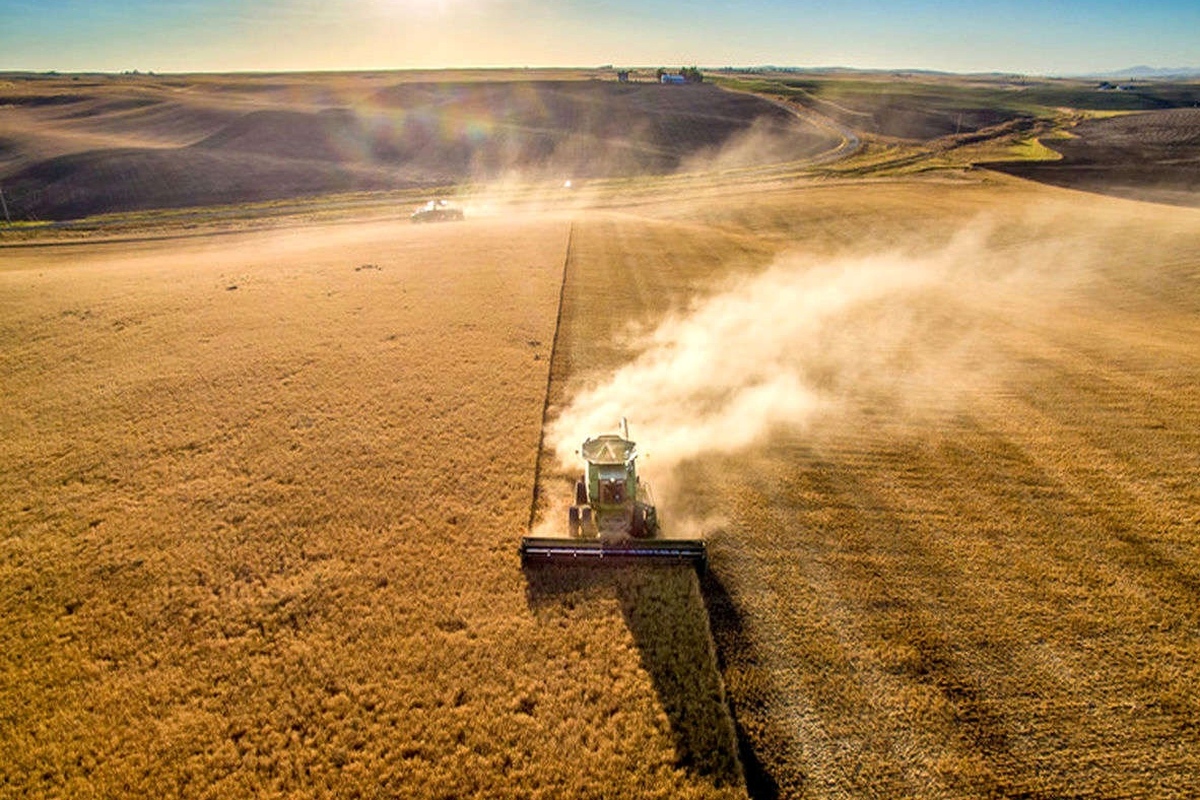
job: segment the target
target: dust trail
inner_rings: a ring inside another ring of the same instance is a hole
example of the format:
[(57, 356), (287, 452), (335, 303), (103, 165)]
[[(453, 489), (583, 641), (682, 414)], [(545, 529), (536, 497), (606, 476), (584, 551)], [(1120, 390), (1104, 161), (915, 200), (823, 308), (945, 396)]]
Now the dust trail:
[(711, 172), (776, 165), (808, 159), (828, 150), (836, 143), (826, 134), (810, 126), (808, 122), (790, 118), (785, 121), (760, 115), (747, 129), (735, 134), (719, 145), (703, 149), (683, 159), (674, 173), (679, 174)]
[[(978, 223), (960, 232), (944, 247), (932, 253), (891, 253), (820, 260), (796, 254), (781, 257), (765, 271), (739, 280), (666, 320), (634, 342), (632, 360), (600, 382), (581, 388), (552, 424), (547, 440), (565, 467), (578, 460), (574, 452), (586, 436), (612, 430), (623, 415), (634, 425), (634, 437), (649, 456), (642, 470), (653, 480), (667, 482), (680, 462), (702, 455), (739, 452), (783, 429), (827, 436), (864, 409), (889, 425), (897, 420), (922, 421), (951, 412), (963, 394), (994, 378), (999, 367), (985, 330), (1023, 304), (1037, 304), (1072, 273), (1067, 246), (996, 244), (991, 227)], [(1052, 275), (1040, 265), (1056, 264)]]

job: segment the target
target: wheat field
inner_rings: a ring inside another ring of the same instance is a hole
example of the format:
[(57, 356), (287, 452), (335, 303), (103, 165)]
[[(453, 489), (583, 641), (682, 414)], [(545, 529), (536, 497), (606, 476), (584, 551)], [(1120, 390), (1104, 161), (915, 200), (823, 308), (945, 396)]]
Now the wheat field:
[[(683, 198), (676, 180), (652, 181), (562, 213), (513, 213), (442, 226), (410, 226), (404, 218), (238, 231), (160, 230), (155, 236), (0, 247), (0, 765), (4, 796), (808, 797), (1187, 796), (1197, 774), (1197, 525), (1200, 221), (1195, 211), (1084, 195), (975, 171), (932, 178), (835, 182), (704, 180)], [(707, 535), (712, 569), (701, 581), (686, 569), (521, 572), (516, 547), (528, 524), (555, 525), (555, 496), (571, 486), (549, 432), (622, 373), (629, 416), (669, 532)], [(674, 457), (667, 445), (677, 422), (733, 421), (710, 412), (739, 387), (720, 382), (757, 358), (757, 342), (771, 347), (759, 383), (784, 375), (793, 395), (761, 406), (764, 427), (744, 445)], [(734, 355), (714, 349), (699, 401), (650, 380), (708, 328), (737, 345)], [(743, 319), (744, 298), (777, 298)], [(813, 275), (842, 292), (824, 301)]]
[(672, 733), (616, 597), (572, 608), (532, 604), (514, 552), (525, 525), (569, 221), (538, 218), (516, 222), (471, 221), (452, 229), (380, 222), (222, 235), (6, 249), (0, 270), (2, 358), (0, 608), (0, 794), (8, 796), (555, 796), (563, 792), (706, 796), (722, 793), (677, 765)]
[[(819, 797), (1187, 797), (1200, 774), (1196, 592), (1200, 518), (1200, 304), (1200, 217), (1192, 210), (1120, 201), (992, 177), (796, 187), (652, 208), (578, 225), (579, 290), (565, 299), (566, 346), (559, 414), (618, 397), (649, 425), (645, 473), (668, 484), (663, 524), (707, 531), (712, 566), (702, 589), (754, 796)], [(782, 371), (790, 395), (758, 404), (763, 421), (720, 412), (743, 388), (724, 379), (743, 370), (755, 397)], [(598, 287), (631, 286), (615, 321), (590, 292)], [(666, 444), (679, 427), (712, 447), (675, 458)], [(758, 432), (751, 446), (722, 449), (748, 427)], [(599, 327), (599, 344), (579, 333)]]

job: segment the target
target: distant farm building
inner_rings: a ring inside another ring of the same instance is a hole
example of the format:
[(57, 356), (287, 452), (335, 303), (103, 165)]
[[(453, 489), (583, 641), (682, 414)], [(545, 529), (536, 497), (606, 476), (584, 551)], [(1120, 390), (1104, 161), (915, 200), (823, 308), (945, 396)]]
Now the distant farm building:
[(687, 81), (682, 75), (670, 74), (663, 74), (660, 79), (661, 84), (685, 84)]

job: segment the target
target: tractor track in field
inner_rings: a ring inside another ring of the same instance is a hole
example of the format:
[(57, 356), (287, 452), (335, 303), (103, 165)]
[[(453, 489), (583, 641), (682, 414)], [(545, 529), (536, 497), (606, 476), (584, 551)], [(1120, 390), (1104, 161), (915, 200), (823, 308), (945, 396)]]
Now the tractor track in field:
[(566, 247), (564, 253), (561, 279), (560, 280), (555, 324), (547, 370), (546, 388), (543, 403), (537, 453), (535, 460), (531, 499), (527, 532), (532, 533), (538, 514), (541, 488), (542, 462), (545, 452), (545, 434), (549, 418), (552, 388), (555, 372), (555, 362), (559, 347), (559, 340), (563, 311), (563, 304), (571, 258), (571, 248), (575, 225), (572, 221), (568, 227)]
[(829, 150), (811, 156), (797, 163), (805, 167), (822, 166), (851, 157), (862, 149), (863, 141), (855, 130), (831, 117), (796, 102), (771, 95), (726, 88), (726, 91), (736, 92), (755, 96), (787, 112), (799, 120), (836, 136), (839, 140), (838, 144)]

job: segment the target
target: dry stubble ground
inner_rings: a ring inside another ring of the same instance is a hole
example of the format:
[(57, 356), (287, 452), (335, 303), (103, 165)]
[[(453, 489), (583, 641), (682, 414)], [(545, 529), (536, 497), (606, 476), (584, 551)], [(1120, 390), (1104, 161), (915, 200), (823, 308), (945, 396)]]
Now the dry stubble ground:
[[(665, 517), (722, 515), (711, 541), (712, 569), (705, 591), (728, 694), (744, 741), (762, 764), (747, 764), (753, 793), (794, 797), (1191, 796), (1200, 772), (1200, 631), (1197, 532), (1200, 521), (1200, 350), (1200, 219), (1195, 212), (987, 179), (981, 183), (881, 183), (772, 191), (695, 206), (673, 204), (576, 226), (580, 251), (608, 253), (577, 279), (593, 286), (630, 285), (622, 320), (611, 320), (612, 309), (583, 305), (571, 325), (617, 333), (737, 270), (753, 274), (776, 253), (795, 249), (811, 254), (937, 250), (958, 229), (989, 220), (980, 259), (956, 262), (955, 281), (888, 305), (855, 305), (820, 332), (830, 352), (854, 353), (897, 373), (858, 385), (843, 364), (816, 364), (811, 377), (845, 393), (831, 414), (811, 418), (804, 430), (780, 429), (756, 450), (686, 464)], [(575, 384), (635, 353), (574, 341)], [(898, 341), (883, 337), (898, 316), (905, 320)]]
[(675, 737), (635, 638), (640, 615), (637, 583), (584, 604), (530, 593), (514, 551), (525, 524), (569, 224), (565, 220), (529, 219), (442, 226), (376, 223), (139, 242), (7, 248), (0, 257), (0, 519), (0, 796), (478, 796), (719, 795), (710, 778), (679, 764)]

